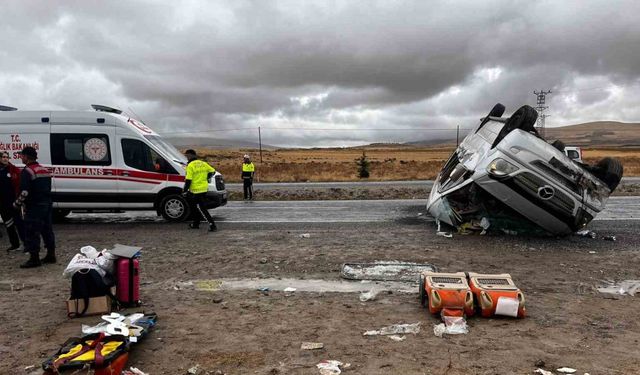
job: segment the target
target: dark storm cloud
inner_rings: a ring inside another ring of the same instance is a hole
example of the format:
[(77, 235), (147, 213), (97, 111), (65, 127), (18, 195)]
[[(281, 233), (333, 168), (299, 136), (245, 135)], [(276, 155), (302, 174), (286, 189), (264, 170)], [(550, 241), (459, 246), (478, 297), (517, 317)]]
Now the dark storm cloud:
[[(640, 113), (636, 104), (640, 96), (640, 56), (635, 49), (640, 42), (639, 3), (634, 1), (565, 3), (510, 1), (457, 2), (447, 1), (284, 1), (186, 2), (172, 3), (141, 1), (116, 2), (60, 1), (46, 7), (35, 1), (11, 1), (3, 6), (3, 48), (0, 52), (0, 102), (21, 107), (83, 109), (95, 101), (132, 109), (163, 132), (254, 126), (317, 128), (341, 127), (380, 128), (451, 128), (484, 115), (497, 101), (506, 104), (508, 114), (521, 105), (536, 102), (532, 91), (551, 89), (549, 123), (559, 125), (603, 119), (638, 121)], [(406, 129), (390, 134), (380, 131), (361, 132), (273, 131), (299, 145), (367, 141), (390, 137), (399, 142), (417, 137)]]

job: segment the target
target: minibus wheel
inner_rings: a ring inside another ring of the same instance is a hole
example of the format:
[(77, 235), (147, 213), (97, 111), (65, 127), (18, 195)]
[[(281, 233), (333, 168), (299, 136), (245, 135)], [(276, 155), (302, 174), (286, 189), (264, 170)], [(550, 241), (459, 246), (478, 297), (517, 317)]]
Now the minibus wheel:
[(527, 105), (524, 105), (511, 115), (511, 116), (506, 122), (492, 145), (493, 148), (514, 129), (520, 129), (527, 132), (537, 133), (535, 126), (538, 116), (537, 110)]
[(182, 195), (175, 194), (171, 194), (164, 197), (161, 202), (160, 207), (160, 212), (164, 219), (171, 222), (180, 222), (185, 220), (189, 217), (190, 213), (190, 209), (189, 205), (187, 201)]

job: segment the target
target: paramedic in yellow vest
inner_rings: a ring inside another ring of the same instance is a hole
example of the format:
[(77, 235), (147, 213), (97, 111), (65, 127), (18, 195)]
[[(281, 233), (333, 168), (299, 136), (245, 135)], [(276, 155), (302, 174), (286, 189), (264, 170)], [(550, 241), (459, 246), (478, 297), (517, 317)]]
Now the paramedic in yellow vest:
[(244, 193), (244, 200), (253, 200), (253, 191), (252, 187), (255, 170), (255, 166), (251, 161), (249, 155), (245, 154), (242, 166), (242, 174)]
[(206, 162), (198, 159), (196, 152), (190, 148), (184, 153), (188, 160), (188, 164), (186, 170), (185, 183), (183, 189), (183, 194), (189, 201), (191, 208), (194, 213), (193, 220), (189, 227), (193, 229), (198, 229), (200, 222), (203, 217), (207, 220), (209, 226), (208, 230), (211, 232), (217, 230), (215, 223), (205, 206), (206, 196), (208, 189), (208, 178), (215, 173), (215, 169)]

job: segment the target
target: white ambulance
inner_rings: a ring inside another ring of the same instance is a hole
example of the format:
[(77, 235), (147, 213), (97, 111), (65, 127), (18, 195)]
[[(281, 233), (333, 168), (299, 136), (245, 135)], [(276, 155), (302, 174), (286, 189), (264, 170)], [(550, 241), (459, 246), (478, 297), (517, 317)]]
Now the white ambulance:
[[(181, 194), (183, 185), (187, 160), (179, 151), (142, 122), (125, 115), (119, 109), (98, 105), (91, 105), (95, 111), (20, 111), (10, 107), (0, 106), (0, 151), (7, 151), (13, 164), (22, 167), (19, 152), (23, 147), (32, 146), (37, 150), (39, 163), (50, 168), (53, 177), (52, 182), (55, 215), (59, 218), (67, 215), (72, 211), (99, 211), (154, 210), (168, 221), (183, 221), (191, 215), (189, 204)], [(208, 209), (227, 204), (227, 193), (222, 175), (216, 172), (209, 182)]]

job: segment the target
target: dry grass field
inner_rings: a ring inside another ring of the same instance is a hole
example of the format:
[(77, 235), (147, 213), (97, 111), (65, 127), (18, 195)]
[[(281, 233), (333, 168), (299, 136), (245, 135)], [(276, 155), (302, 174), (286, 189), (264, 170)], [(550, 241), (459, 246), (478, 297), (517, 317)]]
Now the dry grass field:
[[(357, 148), (327, 148), (263, 150), (261, 163), (258, 150), (248, 149), (219, 150), (215, 149), (199, 149), (197, 152), (224, 174), (227, 182), (241, 182), (240, 174), (243, 153), (250, 154), (257, 170), (256, 181), (261, 182), (306, 182), (353, 181), (358, 180), (356, 160), (365, 153), (370, 163), (370, 181), (434, 179), (454, 147), (413, 147), (386, 145)], [(624, 166), (626, 176), (640, 176), (640, 148), (595, 148), (583, 150), (583, 154), (586, 162), (593, 163), (605, 156), (612, 156), (620, 159)]]

